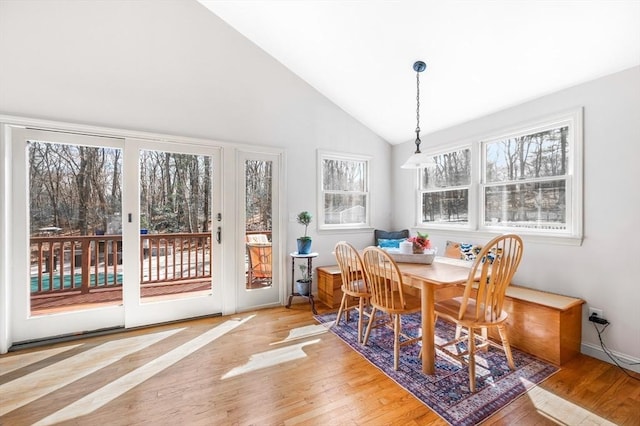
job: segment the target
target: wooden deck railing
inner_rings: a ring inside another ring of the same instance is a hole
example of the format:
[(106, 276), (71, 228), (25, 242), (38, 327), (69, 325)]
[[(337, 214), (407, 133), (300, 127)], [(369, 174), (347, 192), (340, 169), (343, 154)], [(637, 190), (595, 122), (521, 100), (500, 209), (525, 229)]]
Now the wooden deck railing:
[(141, 252), (141, 273), (140, 280), (141, 284), (158, 283), (164, 283), (196, 279), (211, 278), (211, 233), (180, 233), (178, 234), (148, 234), (140, 236)]
[[(46, 294), (76, 291), (87, 293), (94, 289), (105, 289), (122, 285), (122, 235), (97, 235), (95, 236), (52, 236), (31, 238), (31, 294)], [(152, 234), (140, 235), (141, 254), (140, 261), (140, 284), (172, 283), (197, 279), (206, 279), (211, 277), (211, 233), (177, 233), (175, 234)]]

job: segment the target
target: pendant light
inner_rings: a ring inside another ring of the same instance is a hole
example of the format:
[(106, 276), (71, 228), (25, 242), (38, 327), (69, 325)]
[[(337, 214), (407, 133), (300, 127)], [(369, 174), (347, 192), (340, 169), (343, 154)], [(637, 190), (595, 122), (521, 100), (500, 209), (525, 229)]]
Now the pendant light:
[(416, 148), (415, 153), (400, 167), (407, 169), (416, 169), (424, 166), (429, 160), (429, 155), (420, 152), (420, 146), (421, 142), (420, 137), (420, 89), (419, 76), (426, 68), (426, 63), (422, 61), (417, 61), (413, 64), (413, 68), (416, 73), (416, 78), (417, 92), (416, 99), (417, 103), (416, 116), (417, 125), (415, 130), (416, 136), (415, 142)]

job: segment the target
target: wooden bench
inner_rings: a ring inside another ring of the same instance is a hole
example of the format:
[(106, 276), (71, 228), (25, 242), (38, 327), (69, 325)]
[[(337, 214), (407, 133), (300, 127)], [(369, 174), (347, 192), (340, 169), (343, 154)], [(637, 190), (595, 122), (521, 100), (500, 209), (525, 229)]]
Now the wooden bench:
[(331, 266), (323, 266), (316, 268), (317, 273), (318, 293), (318, 299), (327, 306), (331, 308), (339, 308), (343, 294), (341, 288), (341, 280), (340, 269), (336, 264)]
[[(582, 323), (582, 299), (542, 291), (512, 284), (507, 290), (503, 308), (510, 314), (507, 323), (509, 340), (512, 346), (556, 365), (562, 365), (580, 352)], [(340, 271), (337, 265), (318, 267), (318, 298), (330, 308), (338, 308), (342, 297)], [(459, 293), (461, 287), (451, 288), (436, 292), (439, 298), (452, 296), (451, 290), (456, 288)], [(491, 332), (489, 337), (499, 340), (498, 332)]]

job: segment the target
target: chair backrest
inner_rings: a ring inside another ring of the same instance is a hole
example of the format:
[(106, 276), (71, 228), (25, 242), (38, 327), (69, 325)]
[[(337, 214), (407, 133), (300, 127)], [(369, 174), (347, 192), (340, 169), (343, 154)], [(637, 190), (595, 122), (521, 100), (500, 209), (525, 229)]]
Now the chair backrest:
[(259, 278), (271, 278), (272, 274), (272, 246), (264, 243), (247, 243), (248, 258), (249, 262), (249, 267), (252, 277)]
[(402, 311), (405, 307), (405, 303), (403, 290), (402, 277), (395, 261), (386, 251), (376, 247), (366, 247), (364, 251), (362, 258), (364, 268), (367, 278), (371, 295), (371, 303), (375, 306), (392, 313), (395, 311)]
[[(474, 261), (465, 289), (458, 317), (460, 319), (488, 322), (496, 321), (501, 315), (506, 290), (520, 263), (523, 251), (523, 244), (521, 238), (514, 234), (506, 234), (493, 239), (484, 246)], [(466, 314), (469, 298), (476, 299), (475, 310), (472, 319)]]
[(249, 243), (270, 243), (266, 234), (249, 234), (247, 235), (246, 236), (246, 242)]
[[(350, 244), (344, 241), (341, 241), (336, 244), (334, 251), (337, 262), (340, 269), (343, 288), (347, 289), (347, 291), (353, 294), (359, 293), (369, 293), (368, 286), (361, 258), (357, 250)], [(361, 284), (363, 281), (365, 285), (365, 291), (363, 292)]]

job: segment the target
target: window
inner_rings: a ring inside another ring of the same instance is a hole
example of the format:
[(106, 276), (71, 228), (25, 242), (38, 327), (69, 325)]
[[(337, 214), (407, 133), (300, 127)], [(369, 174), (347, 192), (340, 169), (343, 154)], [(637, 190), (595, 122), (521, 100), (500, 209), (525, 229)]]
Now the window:
[(469, 194), (471, 182), (471, 151), (469, 147), (463, 149), (437, 154), (432, 157), (432, 162), (422, 169), (420, 181), (421, 207), (422, 223), (435, 223), (462, 224), (467, 225), (469, 220)]
[(318, 154), (320, 175), (319, 180), (319, 229), (348, 229), (369, 227), (369, 158), (367, 157), (336, 153), (332, 153), (319, 151)]
[(431, 163), (419, 171), (420, 219), (418, 223), (428, 227), (452, 229), (456, 227), (474, 231), (499, 232), (516, 232), (526, 234), (565, 237), (582, 239), (582, 109), (570, 112), (474, 142), (470, 147), (434, 153)]

